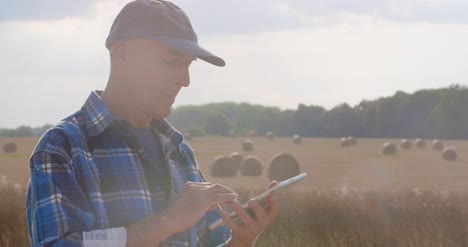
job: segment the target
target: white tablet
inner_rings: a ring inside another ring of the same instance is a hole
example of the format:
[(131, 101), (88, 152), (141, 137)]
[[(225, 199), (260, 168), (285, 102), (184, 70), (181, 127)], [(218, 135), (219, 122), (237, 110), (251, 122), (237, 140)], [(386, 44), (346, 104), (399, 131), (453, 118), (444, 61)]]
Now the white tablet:
[[(261, 194), (254, 198), (253, 199), (257, 200), (261, 204), (263, 204), (263, 201), (275, 192), (279, 190), (287, 187), (298, 182), (306, 177), (307, 175), (306, 173), (302, 173), (298, 175), (280, 182), (276, 185), (270, 188)], [(224, 225), (224, 220), (223, 222), (222, 218), (207, 226), (211, 230), (213, 230), (220, 227)], [(234, 220), (238, 219), (237, 214), (234, 210), (229, 214), (233, 220)], [(248, 206), (248, 204), (247, 203), (242, 206), (248, 211), (248, 213), (252, 215), (253, 213)]]

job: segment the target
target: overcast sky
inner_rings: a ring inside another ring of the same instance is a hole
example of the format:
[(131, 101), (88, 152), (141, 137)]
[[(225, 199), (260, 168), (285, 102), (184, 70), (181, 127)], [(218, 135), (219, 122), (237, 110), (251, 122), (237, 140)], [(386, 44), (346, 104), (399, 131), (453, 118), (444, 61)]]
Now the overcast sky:
[[(468, 85), (468, 0), (303, 0), (287, 1), (265, 0), (248, 1), (208, 0), (180, 0), (175, 2), (188, 14), (199, 37), (199, 43), (227, 61), (227, 67), (219, 68), (197, 60), (191, 67), (191, 85), (179, 94), (174, 106), (229, 101), (254, 103), (294, 110), (299, 103), (324, 106), (329, 109), (343, 102), (354, 105), (365, 99), (371, 100), (383, 96), (389, 96), (400, 90), (410, 93), (420, 89), (445, 87), (454, 84)], [(46, 1), (26, 0), (0, 1), (0, 56), (0, 127), (16, 127), (20, 125), (39, 126), (48, 123), (55, 123), (79, 109), (92, 89), (104, 89), (109, 71), (109, 57), (104, 42), (115, 16), (128, 1), (110, 0), (52, 0)]]

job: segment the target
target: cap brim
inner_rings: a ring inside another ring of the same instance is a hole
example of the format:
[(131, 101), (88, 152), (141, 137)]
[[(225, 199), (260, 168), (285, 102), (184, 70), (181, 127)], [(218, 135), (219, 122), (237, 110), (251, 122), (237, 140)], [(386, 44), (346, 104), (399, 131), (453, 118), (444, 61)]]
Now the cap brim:
[(190, 41), (186, 40), (173, 38), (163, 37), (153, 37), (155, 40), (160, 42), (165, 45), (178, 51), (192, 55), (200, 59), (217, 66), (221, 67), (225, 66), (225, 61), (221, 58), (213, 54), (200, 46), (195, 42)]

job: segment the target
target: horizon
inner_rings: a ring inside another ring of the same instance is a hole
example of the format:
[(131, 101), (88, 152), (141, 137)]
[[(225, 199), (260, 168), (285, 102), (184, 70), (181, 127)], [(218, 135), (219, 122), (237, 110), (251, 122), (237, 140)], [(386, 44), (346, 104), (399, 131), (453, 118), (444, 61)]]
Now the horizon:
[[(244, 4), (211, 0), (200, 2), (179, 0), (174, 2), (187, 13), (198, 35), (201, 45), (226, 60), (226, 68), (217, 68), (202, 61), (195, 62), (191, 67), (191, 86), (180, 92), (173, 107), (223, 102), (245, 103), (277, 107), (281, 109), (296, 109), (299, 104), (320, 106), (328, 110), (343, 103), (353, 106), (364, 100), (372, 100), (393, 95), (398, 91), (413, 93), (420, 90), (444, 88), (455, 84), (468, 86), (468, 72), (465, 68), (468, 61), (468, 18), (462, 10), (468, 8), (468, 3), (452, 0), (392, 0), (362, 1), (355, 5), (343, 0), (317, 1), (296, 0), (292, 1), (262, 0)], [(14, 128), (22, 125), (33, 126), (55, 123), (79, 110), (91, 91), (105, 88), (109, 70), (109, 57), (103, 43), (115, 17), (128, 0), (117, 0), (42, 2), (26, 0), (5, 3), (0, 12), (0, 52), (6, 62), (0, 67), (1, 83), (0, 98), (1, 128)]]
[[(428, 90), (436, 90), (448, 88), (454, 86), (458, 86), (467, 87), (466, 85), (452, 84), (444, 87), (434, 88), (425, 88), (419, 89), (413, 92), (409, 92), (401, 90), (397, 90), (392, 94), (384, 96), (378, 96), (374, 98), (370, 99), (363, 99), (355, 104), (349, 104), (345, 102), (339, 103), (336, 105), (328, 108), (321, 105), (313, 104), (303, 104), (309, 106), (316, 106), (321, 107), (328, 111), (343, 104), (347, 104), (353, 108), (357, 106), (360, 102), (365, 101), (374, 101), (378, 100), (382, 98), (386, 98), (394, 96), (398, 92), (402, 92), (411, 95), (419, 91)], [(176, 110), (178, 107), (195, 106), (195, 107), (202, 106), (210, 104), (221, 104), (225, 103), (244, 104), (244, 103), (254, 105), (258, 105), (264, 107), (273, 107), (278, 108), (282, 111), (291, 110), (297, 110), (298, 106), (304, 103), (300, 103), (294, 108), (282, 108), (278, 106), (272, 105), (258, 104), (247, 102), (222, 101), (221, 101), (219, 102), (210, 102), (198, 104), (192, 104), (180, 105), (173, 107), (172, 111)], [(0, 129), (15, 129), (21, 127), (40, 128), (47, 125), (53, 125), (58, 122), (62, 120), (61, 118), (55, 122), (51, 122), (33, 126), (30, 125), (22, 124), (16, 126), (8, 127), (0, 126)], [(68, 116), (64, 116), (64, 118)]]

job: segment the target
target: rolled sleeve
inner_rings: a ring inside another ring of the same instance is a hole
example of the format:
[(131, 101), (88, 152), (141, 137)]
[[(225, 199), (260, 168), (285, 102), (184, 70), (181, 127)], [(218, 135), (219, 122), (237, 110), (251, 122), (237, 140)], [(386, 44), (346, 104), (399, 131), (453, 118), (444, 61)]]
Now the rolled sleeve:
[(92, 230), (94, 220), (94, 215), (90, 212), (85, 195), (79, 185), (73, 172), (70, 159), (61, 155), (43, 151), (34, 154), (30, 161), (31, 179), (28, 186), (27, 203), (27, 220), (31, 246), (82, 246), (82, 232)]

